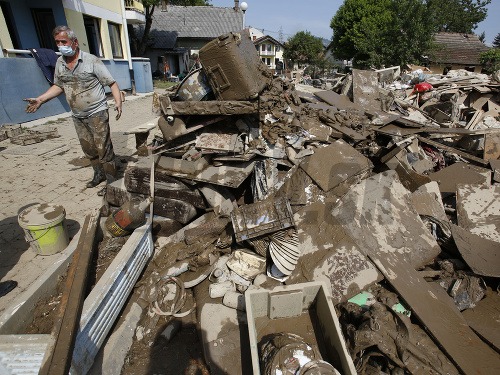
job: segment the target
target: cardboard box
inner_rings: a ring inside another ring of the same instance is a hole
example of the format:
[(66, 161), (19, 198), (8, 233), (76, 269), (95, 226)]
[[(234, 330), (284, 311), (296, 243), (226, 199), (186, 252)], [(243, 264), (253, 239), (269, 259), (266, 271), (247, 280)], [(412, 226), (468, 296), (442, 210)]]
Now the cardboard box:
[[(284, 332), (278, 329), (286, 327), (286, 333), (296, 334), (304, 338), (308, 344), (316, 348), (321, 354), (324, 360), (330, 363), (342, 374), (355, 375), (356, 371), (352, 359), (348, 353), (335, 310), (331, 300), (331, 296), (325, 284), (321, 282), (310, 282), (278, 287), (271, 290), (261, 289), (247, 291), (245, 295), (250, 344), (253, 369), (253, 374), (261, 375), (259, 351), (259, 342), (266, 334), (270, 334), (269, 326), (279, 327), (274, 333)], [(307, 329), (309, 326), (309, 333), (317, 341), (313, 343), (310, 337), (306, 338), (301, 330)], [(305, 324), (296, 319), (310, 319)]]

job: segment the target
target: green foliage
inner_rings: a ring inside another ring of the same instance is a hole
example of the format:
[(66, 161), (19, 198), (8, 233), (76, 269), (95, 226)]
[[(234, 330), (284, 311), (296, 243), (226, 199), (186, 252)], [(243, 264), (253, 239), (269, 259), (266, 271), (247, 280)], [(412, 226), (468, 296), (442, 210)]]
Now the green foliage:
[(491, 74), (495, 72), (500, 69), (500, 48), (492, 48), (480, 54), (480, 59), (479, 59), (481, 64), (487, 73)]
[(300, 64), (314, 64), (322, 57), (323, 49), (323, 45), (321, 39), (313, 36), (309, 31), (300, 31), (290, 38), (285, 45), (284, 56), (287, 59)]
[(352, 59), (356, 67), (377, 67), (419, 62), (422, 52), (431, 47), (432, 29), (428, 24), (425, 4), (420, 0), (345, 0), (343, 4), (333, 18), (330, 25), (333, 30), (333, 50), (335, 56), (341, 59)]
[(435, 31), (440, 31), (464, 33), (472, 33), (479, 23), (485, 19), (487, 14), (487, 7), (491, 2), (491, 0), (427, 0), (427, 4), (429, 19), (434, 27)]
[(492, 44), (494, 48), (500, 48), (500, 33), (498, 33), (495, 37)]
[(479, 40), (483, 43), (485, 43), (486, 37), (486, 33), (483, 31), (478, 37)]

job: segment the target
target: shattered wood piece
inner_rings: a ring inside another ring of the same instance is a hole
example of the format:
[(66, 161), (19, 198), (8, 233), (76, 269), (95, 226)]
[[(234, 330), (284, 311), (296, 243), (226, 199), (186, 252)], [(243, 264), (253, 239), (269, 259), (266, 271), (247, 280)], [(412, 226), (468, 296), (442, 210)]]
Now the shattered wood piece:
[(312, 121), (311, 119), (307, 119), (302, 122), (302, 128), (308, 132), (309, 136), (309, 141), (317, 141), (328, 142), (330, 137), (332, 133), (332, 128), (323, 124), (318, 121)]
[(344, 227), (346, 231), (364, 253), (368, 254), (382, 250), (387, 254), (397, 253), (405, 257), (413, 267), (420, 267), (432, 260), (440, 253), (441, 249), (434, 238), (410, 203), (409, 193), (400, 182), (395, 171), (387, 171), (368, 178), (354, 185), (331, 212)]
[(222, 101), (178, 102), (172, 102), (167, 96), (161, 96), (160, 101), (164, 114), (169, 115), (231, 115), (254, 114), (259, 112), (259, 106), (258, 102), (242, 101)]
[(489, 163), (490, 161), (490, 166), (493, 172), (493, 180), (496, 182), (500, 182), (500, 160), (491, 160), (490, 158)]
[(484, 238), (500, 243), (500, 185), (491, 186), (487, 187), (478, 185), (458, 185), (456, 198), (457, 202), (457, 213), (458, 225), (463, 228), (468, 230), (472, 233)]
[(433, 141), (421, 136), (417, 135), (417, 138), (423, 143), (425, 143), (433, 146), (439, 149), (442, 149), (446, 151), (454, 153), (462, 157), (467, 160), (469, 160), (484, 166), (488, 165), (488, 161), (481, 159), (452, 147), (444, 145), (438, 142)]
[[(177, 138), (183, 135), (188, 134), (203, 128), (209, 125), (222, 121), (226, 116), (220, 116), (207, 120), (199, 121), (193, 124), (186, 125), (185, 119), (178, 116), (161, 116), (158, 121), (158, 126), (165, 140), (169, 141)], [(171, 120), (169, 123), (169, 119)]]
[(376, 109), (380, 109), (378, 81), (378, 74), (373, 71), (367, 71), (355, 69), (352, 70), (353, 84), (353, 102), (364, 108)]
[(330, 90), (318, 91), (313, 94), (329, 105), (339, 109), (353, 109), (361, 111), (359, 112), (364, 112), (365, 108), (357, 104), (352, 102), (346, 95), (341, 95), (333, 91)]
[(199, 190), (207, 202), (210, 207), (214, 208), (214, 212), (217, 214), (228, 215), (237, 207), (236, 200), (233, 194), (226, 188), (222, 186), (218, 186), (206, 184), (199, 188)]
[(413, 192), (423, 185), (424, 185), (432, 181), (428, 176), (417, 173), (407, 162), (405, 156), (398, 156), (398, 154), (395, 158), (395, 165), (393, 169), (397, 172), (402, 184), (410, 191)]
[(190, 245), (197, 241), (200, 238), (206, 236), (213, 236), (215, 241), (218, 237), (224, 230), (230, 221), (227, 217), (219, 216), (208, 222), (202, 224), (196, 227), (185, 230), (184, 235), (184, 239), (186, 244)]
[(500, 133), (491, 133), (489, 134), (485, 134), (484, 147), (484, 152), (483, 157), (485, 160), (496, 159), (500, 159)]
[(327, 192), (341, 184), (345, 183), (349, 184), (363, 178), (372, 169), (373, 165), (368, 159), (347, 143), (342, 140), (338, 140), (326, 147), (320, 147), (316, 149), (314, 154), (305, 158), (300, 167), (320, 186), (323, 191)]
[(283, 198), (269, 199), (251, 204), (241, 206), (231, 212), (231, 218), (237, 243), (249, 239), (259, 237), (263, 235), (271, 233), (294, 226), (293, 216), (289, 202)]
[(135, 134), (136, 148), (139, 156), (147, 156), (148, 154), (147, 145), (147, 141), (151, 130), (157, 127), (158, 119), (138, 126), (137, 126), (124, 132), (123, 134)]
[(476, 306), (472, 309), (468, 309), (462, 312), (463, 317), (464, 317), (469, 325), (479, 336), (499, 353), (500, 353), (500, 296), (495, 292), (487, 293), (485, 298), (478, 302)]
[(419, 215), (424, 216), (429, 216), (447, 222), (448, 220), (441, 198), (441, 194), (437, 183), (433, 181), (422, 186), (411, 194), (412, 203), (416, 210)]
[(414, 266), (405, 261), (401, 254), (393, 254), (389, 257), (382, 247), (368, 255), (382, 273), (415, 314), (438, 344), (465, 375), (490, 374), (497, 374), (500, 367), (500, 356), (479, 338), (470, 328), (465, 320), (460, 314), (457, 309), (450, 306), (450, 298), (445, 291), (428, 283), (415, 271)]
[[(236, 133), (213, 132), (205, 132), (197, 136), (195, 147), (198, 149), (201, 149), (206, 152), (210, 152), (235, 153), (243, 153), (243, 144), (241, 140)], [(187, 174), (191, 172), (186, 171)]]
[(294, 215), (299, 241), (299, 250), (301, 254), (296, 267), (285, 283), (294, 284), (307, 281), (324, 281), (331, 287), (332, 301), (335, 304), (345, 301), (376, 282), (381, 281), (383, 278), (376, 268), (360, 250), (356, 244), (332, 214), (332, 206), (337, 198), (328, 198), (324, 203), (319, 201), (303, 208)]
[(320, 111), (319, 116), (320, 120), (324, 122), (334, 130), (340, 132), (349, 138), (357, 141), (361, 141), (366, 140), (368, 134), (361, 134), (354, 130), (346, 126), (338, 124), (336, 118), (329, 112)]
[(472, 270), (476, 274), (483, 276), (500, 277), (500, 247), (499, 243), (471, 233), (471, 232), (453, 224), (451, 224), (451, 228), (454, 240), (460, 253), (467, 264)]
[(92, 258), (93, 251), (96, 243), (96, 236), (99, 219), (99, 210), (94, 210), (91, 214), (87, 215), (84, 222), (81, 235), (66, 276), (65, 286), (62, 295), (52, 334), (54, 340), (47, 349), (45, 355), (39, 374), (48, 375), (64, 375), (68, 374), (71, 364), (72, 356), (86, 292), (88, 271)]
[(456, 193), (458, 184), (481, 184), (486, 186), (490, 186), (491, 176), (491, 171), (487, 169), (472, 165), (460, 162), (458, 162), (429, 175), (430, 180), (437, 182), (442, 193)]
[(479, 122), (483, 119), (484, 115), (485, 112), (483, 110), (479, 110), (475, 112), (471, 119), (467, 124), (465, 127), (465, 129), (473, 130)]
[[(195, 174), (201, 172), (209, 166), (209, 158), (206, 156), (202, 156), (198, 159), (193, 161), (176, 158), (165, 156), (161, 156), (158, 161), (158, 165), (159, 169), (164, 170), (168, 170), (181, 173), (188, 174)], [(170, 179), (174, 179), (171, 176)]]
[(392, 159), (404, 149), (404, 147), (400, 145), (395, 147), (394, 147), (388, 152), (380, 158), (380, 162), (382, 163), (386, 163), (390, 160)]

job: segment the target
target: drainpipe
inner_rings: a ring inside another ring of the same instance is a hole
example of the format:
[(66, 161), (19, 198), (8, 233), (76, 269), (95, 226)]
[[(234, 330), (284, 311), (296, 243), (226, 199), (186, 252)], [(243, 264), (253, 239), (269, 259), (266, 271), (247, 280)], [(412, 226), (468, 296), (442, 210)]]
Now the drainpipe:
[(128, 26), (126, 18), (125, 2), (126, 1), (122, 0), (119, 2), (121, 3), (122, 17), (122, 25), (126, 27), (124, 31), (125, 38), (125, 42), (128, 48), (128, 58), (129, 72), (131, 83), (131, 87), (132, 95), (136, 95), (136, 90), (134, 74), (132, 62), (132, 59), (129, 39), (128, 30)]

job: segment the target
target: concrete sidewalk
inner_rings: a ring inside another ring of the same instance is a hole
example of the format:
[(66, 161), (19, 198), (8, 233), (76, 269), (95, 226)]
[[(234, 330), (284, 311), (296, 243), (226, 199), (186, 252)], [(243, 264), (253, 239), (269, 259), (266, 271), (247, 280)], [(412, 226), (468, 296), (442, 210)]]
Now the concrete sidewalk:
[[(0, 281), (15, 280), (19, 285), (11, 292), (0, 298), (0, 315), (12, 301), (42, 275), (46, 268), (58, 261), (59, 255), (39, 256), (29, 246), (24, 237), (24, 232), (18, 223), (18, 214), (27, 207), (39, 203), (49, 203), (61, 205), (65, 208), (70, 240), (80, 230), (87, 214), (93, 209), (101, 206), (103, 198), (96, 195), (103, 185), (89, 189), (85, 187), (86, 182), (92, 178), (93, 172), (88, 161), (84, 156), (77, 138), (70, 112), (55, 117), (38, 120), (21, 125), (35, 130), (39, 127), (54, 127), (58, 129), (59, 138), (46, 140), (40, 143), (24, 146), (12, 144), (8, 139), (0, 142), (0, 160), (2, 175), (0, 186), (1, 205), (0, 210)], [(120, 120), (115, 121), (113, 108), (110, 108), (110, 117), (111, 135), (121, 175), (127, 163), (137, 160), (134, 135), (124, 135), (123, 132), (158, 117), (152, 113), (152, 94), (127, 97), (123, 105), (123, 113)]]

